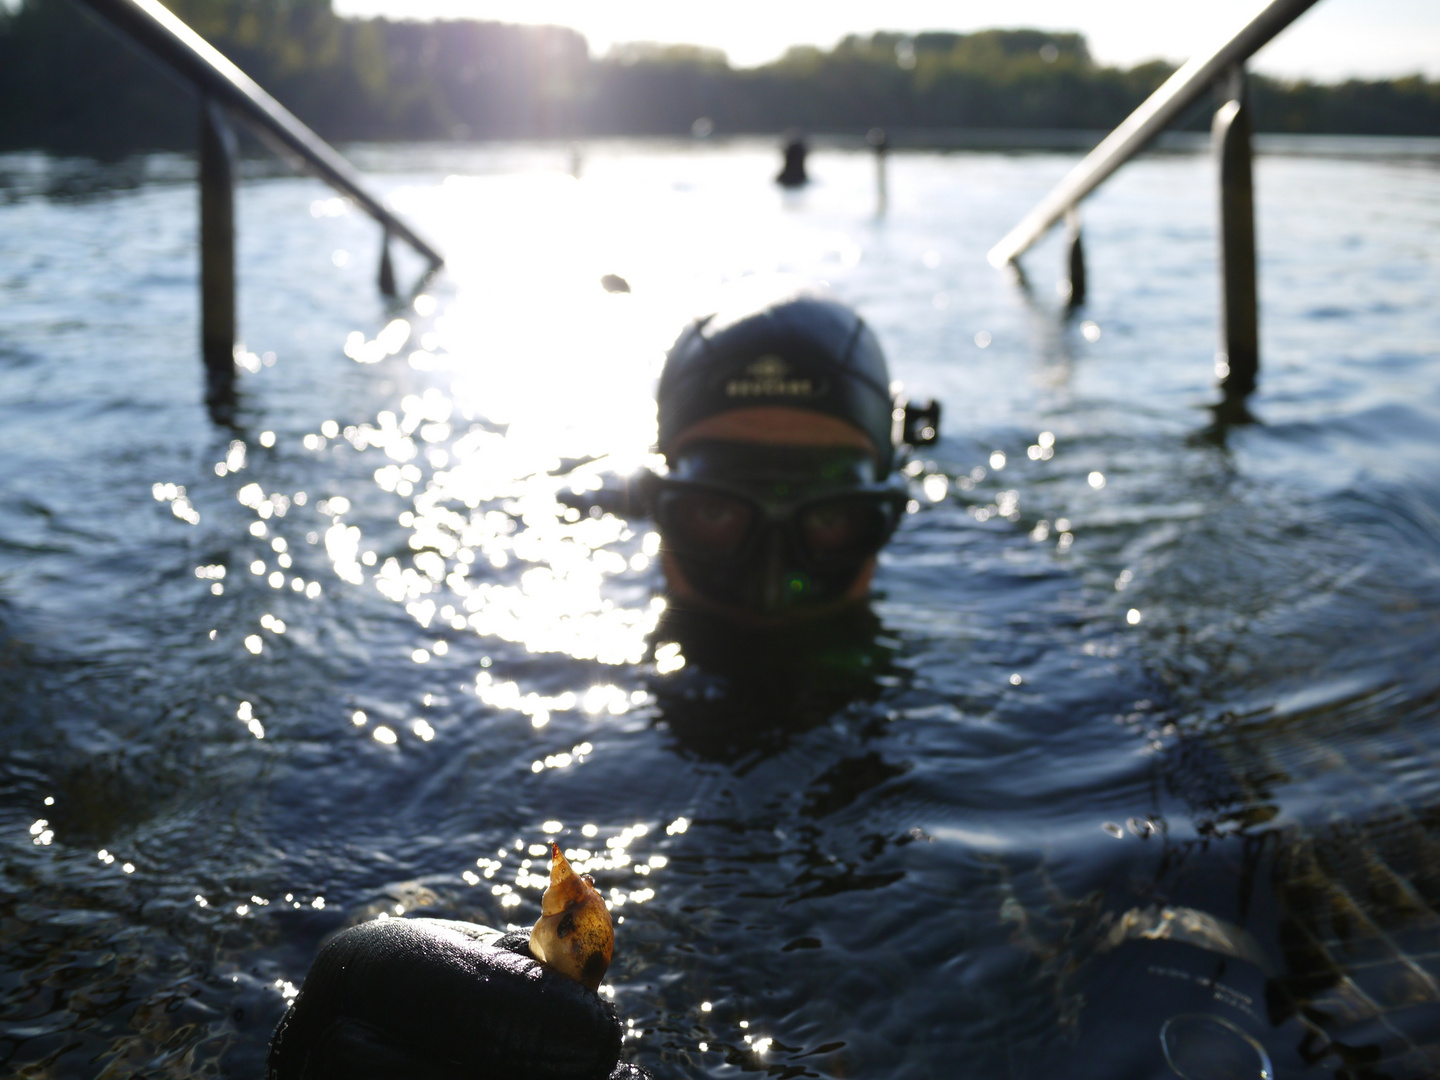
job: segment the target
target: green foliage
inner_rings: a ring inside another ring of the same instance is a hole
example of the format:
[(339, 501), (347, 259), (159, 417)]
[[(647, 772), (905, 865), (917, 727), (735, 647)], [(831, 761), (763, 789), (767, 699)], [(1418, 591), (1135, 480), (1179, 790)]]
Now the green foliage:
[(136, 144), (136, 118), (143, 118), (145, 145), (186, 145), (192, 142), (198, 116), (191, 95), (177, 94), (175, 85), (136, 52), (119, 46), (112, 36), (68, 3), (39, 3), (28, 0), (0, 26), (0, 147), (40, 147), (107, 158), (124, 152)]
[[(893, 129), (1109, 129), (1116, 125), (1173, 73), (1174, 66), (1158, 60), (1124, 69), (1096, 65), (1081, 35), (998, 29), (969, 34), (949, 33), (851, 35), (827, 51), (808, 46), (791, 48), (781, 59), (754, 69), (733, 69), (710, 53), (701, 60), (675, 48), (620, 50), (591, 65), (590, 96), (583, 114), (585, 130), (599, 134), (684, 134), (696, 117), (708, 117), (719, 132), (776, 132), (791, 128), (836, 132), (862, 132), (875, 125)], [(1440, 85), (1417, 77), (1389, 82), (1351, 82), (1333, 86), (1255, 79), (1256, 128), (1263, 131), (1440, 135)], [(1206, 127), (1209, 118), (1196, 116), (1190, 126)]]
[[(320, 134), (331, 140), (527, 137), (591, 134), (684, 134), (703, 115), (721, 132), (834, 131), (977, 128), (1104, 129), (1114, 126), (1173, 72), (1169, 65), (1156, 61), (1125, 70), (1095, 64), (1081, 35), (1025, 29), (849, 36), (829, 50), (801, 46), (756, 69), (733, 69), (720, 51), (692, 46), (629, 44), (593, 60), (581, 35), (567, 29), (466, 21), (418, 22), (342, 19), (326, 0), (167, 0), (173, 10)], [(140, 148), (191, 148), (197, 121), (194, 96), (73, 0), (25, 0), (0, 20), (0, 148), (35, 147), (105, 156)], [(1440, 135), (1440, 84), (1417, 77), (1386, 82), (1348, 82), (1333, 86), (1254, 79), (1256, 119), (1259, 130)]]
[(1302, 133), (1307, 132), (1434, 136), (1440, 133), (1440, 81), (1432, 82), (1416, 75), (1389, 81), (1350, 80), (1331, 86), (1304, 81), (1286, 82), (1258, 77), (1252, 83), (1252, 98), (1259, 130)]
[(738, 70), (713, 63), (685, 66), (643, 55), (618, 61), (610, 56), (594, 65), (592, 110), (587, 114), (593, 131), (611, 133), (681, 133), (699, 116), (708, 116), (720, 132), (772, 132), (792, 127), (830, 131), (862, 131), (876, 125), (891, 128), (1104, 128), (1118, 122), (1169, 74), (1169, 69), (1147, 66), (1136, 74), (1095, 66), (1081, 36), (1030, 30), (991, 30), (970, 34), (932, 32), (913, 36), (890, 33), (847, 37), (829, 52), (810, 47), (791, 48), (780, 60), (754, 69)]
[[(326, 0), (166, 0), (172, 10), (321, 135), (331, 140), (526, 136), (570, 133), (577, 129), (589, 63), (585, 38), (567, 29), (465, 21), (425, 23), (341, 19)], [(194, 95), (87, 10), (70, 0), (26, 0), (0, 27), (0, 148), (34, 147), (107, 156), (136, 148), (192, 148), (198, 119)]]

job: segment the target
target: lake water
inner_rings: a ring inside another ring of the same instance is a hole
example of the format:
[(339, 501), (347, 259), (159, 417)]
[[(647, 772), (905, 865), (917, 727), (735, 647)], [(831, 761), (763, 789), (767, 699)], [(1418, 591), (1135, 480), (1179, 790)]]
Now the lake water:
[[(1085, 207), (1091, 299), (1072, 319), (1057, 302), (1058, 237), (1026, 257), (1030, 293), (987, 266), (983, 254), (1075, 161), (1073, 153), (894, 154), (887, 214), (875, 215), (873, 161), (859, 152), (816, 152), (810, 190), (780, 194), (769, 144), (606, 143), (587, 147), (578, 181), (563, 146), (351, 148), (369, 178), (450, 260), (417, 301), (387, 308), (374, 288), (378, 230), (315, 181), (257, 170), (238, 193), (244, 398), (235, 431), (211, 426), (200, 403), (193, 162), (163, 155), (110, 165), (0, 156), (0, 1063), (28, 1077), (258, 1077), (269, 1035), (325, 935), (355, 920), (430, 910), (502, 926), (537, 917), (547, 837), (558, 836), (613, 901), (618, 949), (606, 989), (630, 1027), (626, 1053), (664, 1077), (995, 1078), (1258, 1077), (1266, 1054), (1277, 1077), (1434, 1076), (1440, 1065), (1440, 147), (1336, 141), (1285, 145), (1256, 161), (1263, 351), (1254, 425), (1212, 427), (1216, 283), (1213, 163), (1203, 154), (1152, 155), (1119, 172)], [(943, 437), (913, 464), (914, 506), (882, 558), (869, 615), (778, 641), (687, 626), (668, 616), (648, 523), (568, 514), (563, 497), (645, 464), (654, 434), (653, 388), (666, 345), (718, 283), (773, 270), (824, 278), (874, 325), (908, 394), (944, 403)], [(632, 294), (602, 291), (604, 273), (624, 275)]]

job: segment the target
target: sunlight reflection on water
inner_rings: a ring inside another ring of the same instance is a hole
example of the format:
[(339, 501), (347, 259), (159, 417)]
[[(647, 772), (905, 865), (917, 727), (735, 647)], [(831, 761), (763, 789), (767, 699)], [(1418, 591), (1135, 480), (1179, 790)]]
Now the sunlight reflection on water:
[[(551, 172), (518, 176), (448, 177), (438, 185), (402, 187), (390, 195), (398, 209), (443, 222), (451, 255), (445, 299), (423, 295), (413, 308), (417, 323), (395, 317), (371, 340), (352, 332), (344, 350), (357, 363), (375, 363), (419, 340), (408, 364), (431, 383), (346, 435), (362, 454), (378, 450), (393, 462), (374, 469), (380, 489), (410, 499), (410, 559), (386, 558), (372, 575), (377, 587), (428, 629), (440, 608), (451, 611), (446, 624), (547, 652), (610, 664), (639, 664), (664, 606), (651, 565), (658, 539), (609, 514), (585, 518), (555, 496), (601, 486), (601, 472), (622, 476), (655, 462), (652, 387), (665, 349), (701, 293), (725, 278), (716, 265), (768, 271), (803, 262), (855, 267), (860, 247), (842, 234), (756, 228), (757, 213), (773, 223), (774, 198), (710, 198), (703, 211), (657, 195), (653, 178), (634, 184), (638, 173), (593, 185)], [(363, 581), (361, 530), (337, 519), (324, 536), (337, 576), (356, 585)], [(539, 721), (555, 701), (530, 692), (508, 705)], [(634, 293), (611, 294), (598, 287), (600, 276), (618, 268), (636, 283)], [(689, 234), (705, 268), (675, 257), (676, 234)], [(611, 578), (639, 583), (639, 591), (606, 589)], [(492, 707), (511, 700), (492, 688), (480, 696)]]
[[(599, 207), (587, 188), (564, 176), (447, 177), (437, 187), (400, 189), (392, 197), (397, 206), (445, 220), (453, 255), (449, 269), (453, 290), (421, 336), (425, 350), (410, 357), (411, 367), (432, 373), (439, 383), (402, 399), (400, 418), (386, 412), (358, 430), (356, 446), (374, 446), (398, 464), (375, 469), (380, 487), (414, 499), (410, 524), (413, 567), (387, 558), (376, 575), (379, 589), (428, 628), (441, 606), (453, 612), (446, 622), (538, 652), (556, 652), (609, 664), (638, 664), (664, 604), (657, 596), (629, 602), (606, 594), (607, 577), (643, 575), (655, 542), (612, 515), (585, 517), (556, 500), (557, 491), (600, 486), (593, 463), (622, 476), (651, 461), (655, 412), (649, 393), (664, 349), (676, 329), (674, 299), (652, 285), (646, 298), (599, 289), (599, 276), (635, 258), (613, 242), (616, 218), (635, 218), (641, 204)], [(352, 341), (346, 352), (360, 362), (399, 351), (403, 341), (396, 319), (373, 341)], [(360, 534), (351, 525), (329, 546), (338, 574), (357, 581)], [(518, 692), (512, 705), (541, 724), (558, 699)], [(511, 701), (492, 686), (480, 694), (493, 707)], [(490, 572), (511, 568), (499, 581)]]

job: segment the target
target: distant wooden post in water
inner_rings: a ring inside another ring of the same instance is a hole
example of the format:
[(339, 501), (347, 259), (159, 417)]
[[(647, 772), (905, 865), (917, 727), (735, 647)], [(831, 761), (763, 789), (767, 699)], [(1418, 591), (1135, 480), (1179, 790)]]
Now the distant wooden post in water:
[(1215, 114), (1212, 132), (1219, 173), (1220, 340), (1216, 358), (1216, 373), (1226, 397), (1244, 397), (1257, 387), (1259, 359), (1257, 275), (1252, 168), (1251, 130), (1243, 65), (1236, 65), (1220, 83), (1224, 103)]
[(867, 133), (867, 141), (874, 151), (876, 166), (876, 217), (885, 215), (888, 208), (887, 160), (889, 146), (888, 137), (884, 127), (874, 127)]
[(797, 188), (805, 186), (809, 181), (806, 165), (808, 147), (803, 137), (798, 134), (787, 135), (786, 143), (783, 149), (784, 162), (782, 170), (776, 177), (776, 183), (786, 188)]

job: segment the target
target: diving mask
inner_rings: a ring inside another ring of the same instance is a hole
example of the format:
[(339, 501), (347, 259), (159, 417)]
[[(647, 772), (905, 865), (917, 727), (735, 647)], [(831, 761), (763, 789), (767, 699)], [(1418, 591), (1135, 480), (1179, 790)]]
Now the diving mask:
[(678, 454), (669, 474), (646, 479), (648, 500), (668, 553), (695, 591), (717, 604), (768, 614), (802, 608), (821, 607), (843, 599), (897, 526), (909, 496), (898, 482), (876, 481), (874, 457), (853, 448), (790, 447), (714, 441), (693, 443)]

